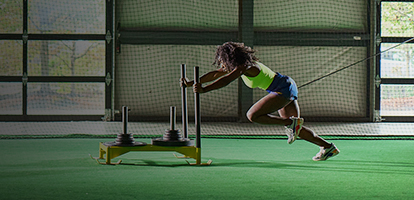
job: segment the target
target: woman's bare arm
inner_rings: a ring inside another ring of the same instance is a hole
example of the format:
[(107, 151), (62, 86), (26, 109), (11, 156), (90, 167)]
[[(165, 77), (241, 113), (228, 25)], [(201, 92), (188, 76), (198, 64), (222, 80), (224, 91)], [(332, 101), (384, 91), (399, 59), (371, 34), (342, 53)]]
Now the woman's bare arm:
[[(221, 77), (226, 74), (228, 73), (226, 72), (225, 72), (223, 68), (219, 68), (219, 69), (212, 71), (209, 72), (205, 74), (200, 77), (200, 83), (205, 83), (213, 81)], [(182, 83), (182, 85), (184, 85), (188, 87), (191, 87), (194, 83), (194, 81), (190, 81), (185, 79), (181, 79)]]
[(201, 83), (194, 85), (194, 92), (203, 93), (218, 89), (219, 89), (226, 86), (238, 78), (244, 73), (246, 69), (243, 67), (236, 67), (233, 71), (226, 75), (225, 76), (221, 75), (222, 77), (214, 82), (204, 87), (201, 86)]

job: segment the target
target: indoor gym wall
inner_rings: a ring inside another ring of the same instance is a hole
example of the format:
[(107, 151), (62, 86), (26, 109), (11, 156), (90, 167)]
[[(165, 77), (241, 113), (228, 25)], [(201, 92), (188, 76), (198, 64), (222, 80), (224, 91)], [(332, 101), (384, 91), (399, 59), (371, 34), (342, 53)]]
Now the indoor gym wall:
[[(169, 106), (177, 106), (180, 114), (181, 97), (179, 85), (180, 65), (187, 64), (187, 76), (192, 79), (192, 66), (200, 66), (200, 74), (216, 69), (213, 64), (215, 48), (227, 40), (240, 41), (238, 37), (228, 38), (201, 38), (198, 45), (179, 44), (185, 39), (178, 36), (163, 44), (155, 38), (137, 38), (139, 42), (122, 40), (123, 34), (150, 31), (166, 33), (165, 38), (170, 37), (169, 33), (194, 31), (195, 36), (200, 31), (224, 33), (238, 30), (239, 1), (188, 1), (184, 0), (164, 1), (117, 1), (117, 19), (120, 24), (121, 51), (116, 58), (116, 83), (115, 108), (119, 110), (123, 104), (131, 108), (131, 119), (166, 118), (169, 114)], [(308, 1), (263, 1), (254, 1), (254, 31), (257, 38), (253, 45), (260, 60), (274, 70), (292, 77), (298, 86), (331, 72), (364, 59), (368, 54), (368, 44), (354, 39), (353, 34), (357, 36), (368, 32), (368, 1), (332, 1), (328, 0)], [(362, 62), (357, 65), (300, 89), (299, 94), (302, 116), (309, 117), (366, 118), (369, 98), (368, 81), (369, 63)], [(223, 117), (238, 118), (238, 85), (236, 80), (229, 86), (220, 90), (201, 95), (202, 116), (219, 120)], [(297, 37), (289, 38), (290, 44), (272, 44), (285, 39), (275, 37), (280, 33), (319, 34), (320, 38), (314, 39), (324, 41), (319, 47), (316, 42)], [(358, 45), (341, 46), (340, 39), (348, 36)], [(253, 93), (253, 103), (267, 93), (257, 89)], [(189, 94), (189, 114), (193, 113), (193, 95)], [(327, 44), (325, 40), (333, 34), (338, 37)]]

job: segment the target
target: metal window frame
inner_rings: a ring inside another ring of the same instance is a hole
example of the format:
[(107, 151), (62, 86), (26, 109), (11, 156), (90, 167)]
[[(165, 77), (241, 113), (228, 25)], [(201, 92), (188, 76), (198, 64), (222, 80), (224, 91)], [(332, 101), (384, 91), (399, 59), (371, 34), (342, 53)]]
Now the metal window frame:
[[(414, 122), (414, 117), (410, 116), (380, 116), (379, 111), (380, 113), (381, 107), (381, 84), (386, 84), (390, 85), (395, 84), (401, 85), (402, 84), (414, 84), (414, 78), (382, 78), (380, 73), (381, 65), (380, 67), (381, 61), (381, 56), (376, 56), (376, 77), (380, 77), (376, 81), (380, 84), (375, 87), (375, 109), (377, 114), (376, 121), (395, 122)], [(376, 24), (376, 35), (377, 35), (375, 52), (376, 54), (381, 52), (380, 48), (382, 43), (394, 43), (398, 44), (408, 40), (413, 37), (381, 37), (381, 17), (382, 2), (414, 2), (414, 0), (376, 0), (377, 5), (376, 10), (377, 13), (376, 18), (377, 23)], [(413, 45), (414, 41), (408, 42)]]
[[(114, 36), (115, 31), (114, 27), (115, 15), (114, 17), (115, 0), (105, 0), (105, 9), (106, 15), (105, 34), (27, 34), (28, 26), (28, 0), (22, 1), (23, 7), (23, 30), (21, 34), (0, 34), (0, 40), (19, 40), (23, 41), (23, 57), (22, 61), (23, 63), (22, 76), (0, 76), (0, 82), (22, 82), (22, 115), (0, 115), (0, 121), (73, 121), (96, 120), (102, 120), (103, 118), (107, 120), (114, 120), (114, 116), (113, 105), (114, 83), (113, 79), (114, 75), (114, 51), (115, 47)], [(28, 50), (27, 41), (29, 40), (88, 40), (105, 41), (105, 72), (106, 76), (74, 76), (70, 77), (66, 76), (27, 76), (27, 56)], [(74, 82), (95, 83), (93, 82), (105, 83), (105, 112), (110, 116), (94, 115), (27, 115), (27, 84), (24, 84), (24, 78), (28, 82)]]

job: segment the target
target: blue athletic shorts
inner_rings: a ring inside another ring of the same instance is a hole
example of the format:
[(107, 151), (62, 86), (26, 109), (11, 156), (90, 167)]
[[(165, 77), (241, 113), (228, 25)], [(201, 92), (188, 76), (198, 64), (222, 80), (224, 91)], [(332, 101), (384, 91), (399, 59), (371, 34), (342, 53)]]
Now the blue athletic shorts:
[(298, 98), (298, 89), (296, 84), (294, 80), (288, 76), (282, 75), (278, 73), (277, 72), (270, 86), (266, 89), (267, 92), (272, 93), (276, 95), (280, 95), (288, 99), (293, 100), (297, 100)]

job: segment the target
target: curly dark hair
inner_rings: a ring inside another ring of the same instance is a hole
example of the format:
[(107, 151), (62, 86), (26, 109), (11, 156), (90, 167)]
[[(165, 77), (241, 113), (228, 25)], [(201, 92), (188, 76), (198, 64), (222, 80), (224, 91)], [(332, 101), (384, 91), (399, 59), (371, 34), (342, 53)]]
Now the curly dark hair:
[(215, 57), (215, 61), (212, 65), (218, 65), (219, 68), (221, 63), (223, 63), (225, 67), (225, 71), (227, 72), (231, 72), (235, 67), (243, 65), (246, 66), (250, 66), (254, 63), (252, 62), (260, 60), (254, 55), (255, 51), (251, 48), (249, 47), (244, 45), (244, 43), (228, 42), (227, 42), (217, 48)]

